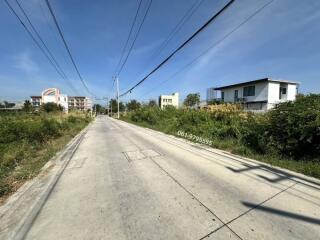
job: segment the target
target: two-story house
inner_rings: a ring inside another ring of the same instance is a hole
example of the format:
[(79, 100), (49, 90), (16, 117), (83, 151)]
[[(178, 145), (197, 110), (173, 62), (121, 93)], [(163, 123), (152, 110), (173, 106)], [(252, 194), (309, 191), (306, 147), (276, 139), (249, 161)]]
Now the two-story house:
[(172, 106), (178, 108), (179, 106), (179, 93), (174, 93), (171, 95), (160, 95), (159, 98), (159, 107), (162, 109), (166, 107), (167, 106)]
[(244, 108), (248, 110), (260, 110), (265, 111), (270, 109), (274, 107), (278, 103), (285, 101), (294, 101), (298, 92), (298, 83), (290, 81), (282, 80), (278, 80), (267, 78), (263, 78), (265, 79), (261, 79), (224, 86), (215, 88), (213, 89), (220, 92), (222, 102), (239, 103), (243, 104)]

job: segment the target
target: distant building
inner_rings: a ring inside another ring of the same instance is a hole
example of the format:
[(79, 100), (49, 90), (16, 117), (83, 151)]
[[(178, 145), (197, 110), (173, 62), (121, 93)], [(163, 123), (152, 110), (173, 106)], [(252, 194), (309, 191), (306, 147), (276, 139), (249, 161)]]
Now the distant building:
[(268, 78), (263, 78), (265, 79), (260, 79), (241, 83), (213, 88), (217, 91), (220, 91), (221, 97), (219, 100), (230, 103), (241, 103), (246, 110), (259, 110), (264, 111), (268, 110), (272, 108), (278, 103), (286, 101), (294, 101), (298, 92), (298, 83), (290, 81), (282, 80), (276, 80)]
[(167, 106), (173, 106), (177, 108), (179, 107), (179, 93), (174, 93), (171, 95), (163, 95), (159, 96), (159, 107), (162, 109)]
[(75, 109), (84, 111), (92, 108), (92, 102), (90, 98), (82, 96), (69, 96), (68, 99), (68, 105), (69, 109)]
[(31, 96), (31, 103), (33, 107), (38, 108), (43, 104), (51, 102), (54, 103), (63, 107), (65, 112), (67, 112), (71, 109), (75, 109), (84, 111), (93, 109), (92, 108), (92, 103), (90, 99), (90, 98), (82, 96), (71, 96), (69, 97), (65, 94), (61, 94), (59, 89), (55, 88), (50, 88), (43, 91), (42, 90), (41, 96)]

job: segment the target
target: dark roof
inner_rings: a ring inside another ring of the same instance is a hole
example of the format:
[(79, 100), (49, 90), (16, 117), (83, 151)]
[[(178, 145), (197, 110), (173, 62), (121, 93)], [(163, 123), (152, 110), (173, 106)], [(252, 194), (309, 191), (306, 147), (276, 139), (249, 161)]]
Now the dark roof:
[(29, 96), (32, 98), (41, 98), (43, 96)]
[(253, 84), (261, 82), (271, 82), (288, 83), (297, 85), (300, 83), (291, 81), (283, 80), (277, 80), (269, 78), (262, 78), (264, 79), (260, 79), (244, 82), (238, 83), (230, 85), (223, 86), (215, 88), (213, 89), (216, 90), (220, 90), (228, 88), (241, 86)]

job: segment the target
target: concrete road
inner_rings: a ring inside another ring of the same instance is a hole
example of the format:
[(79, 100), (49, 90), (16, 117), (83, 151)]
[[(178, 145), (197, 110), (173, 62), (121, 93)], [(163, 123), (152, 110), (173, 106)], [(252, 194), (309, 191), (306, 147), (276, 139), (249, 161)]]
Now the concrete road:
[(105, 117), (98, 117), (90, 128), (79, 148), (63, 174), (31, 228), (26, 239), (110, 239), (114, 240), (131, 239), (260, 239), (306, 239), (320, 239), (320, 182), (302, 175), (291, 174), (280, 169), (275, 169), (256, 162), (226, 155), (221, 151), (204, 148), (170, 136)]

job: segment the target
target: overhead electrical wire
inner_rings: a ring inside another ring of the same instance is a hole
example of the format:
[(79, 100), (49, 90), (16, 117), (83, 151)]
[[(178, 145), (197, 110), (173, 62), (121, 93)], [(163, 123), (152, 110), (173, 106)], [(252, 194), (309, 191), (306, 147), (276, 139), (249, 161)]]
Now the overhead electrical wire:
[(187, 11), (184, 15), (179, 21), (172, 30), (156, 52), (151, 58), (152, 59), (156, 58), (168, 44), (174, 36), (175, 35), (181, 30), (184, 24), (188, 21), (201, 5), (204, 1), (205, 0), (197, 0), (192, 5)]
[(236, 0), (230, 0), (226, 5), (213, 16), (203, 25), (194, 33), (184, 42), (175, 50), (165, 59), (155, 68), (150, 72), (143, 78), (137, 83), (132, 87), (120, 95), (120, 97), (121, 97), (129, 93), (138, 86), (151, 76), (154, 73), (159, 69), (167, 62), (178, 52), (184, 47), (195, 37), (206, 28), (221, 14)]
[(40, 1), (39, 4), (43, 17), (45, 20), (48, 26), (52, 39), (55, 39), (57, 49), (59, 49), (60, 56), (63, 58), (65, 63), (68, 63), (68, 61), (65, 55), (65, 50), (61, 44), (60, 41), (59, 37), (57, 36), (55, 27), (53, 25), (52, 19), (49, 13), (46, 4), (43, 2), (45, 1)]
[(116, 67), (115, 74), (113, 75), (117, 75), (117, 73), (124, 56), (126, 48), (127, 48), (131, 35), (134, 27), (136, 23), (137, 17), (141, 7), (142, 1), (143, 0), (140, 0), (138, 6), (137, 10), (136, 12), (132, 23), (131, 26), (129, 33), (124, 46), (122, 50), (121, 56), (118, 63)]
[(19, 2), (18, 0), (15, 0), (19, 8), (27, 20), (32, 29), (46, 50), (57, 67), (61, 73), (63, 77), (63, 78), (67, 83), (71, 89), (72, 91), (73, 89), (74, 93), (78, 94), (77, 90), (76, 89), (70, 81), (65, 73), (50, 50), (33, 24), (22, 6)]
[(56, 27), (63, 42), (68, 54), (75, 69), (82, 84), (86, 90), (90, 95), (95, 96), (89, 89), (85, 81), (80, 73), (78, 68), (72, 55), (69, 47), (65, 39), (62, 31), (60, 27), (54, 12), (49, 1), (50, 0), (46, 0), (46, 3), (50, 13), (52, 17)]
[(129, 57), (134, 46), (139, 34), (142, 27), (148, 14), (152, 4), (153, 0), (150, 0), (145, 13), (141, 22), (132, 42), (129, 50), (126, 56), (117, 73), (117, 76), (119, 76), (123, 69)]
[(205, 0), (196, 0), (192, 5), (186, 12), (172, 30), (166, 38), (162, 43), (159, 48), (157, 48), (150, 58), (150, 62), (149, 63), (145, 69), (147, 69), (151, 66), (152, 62), (152, 60), (156, 59), (174, 36), (181, 30), (184, 25), (192, 16), (194, 14), (204, 1)]
[(36, 45), (44, 55), (47, 59), (49, 62), (60, 76), (64, 79), (65, 79), (65, 77), (64, 75), (59, 69), (54, 62), (50, 57), (43, 47), (41, 45), (37, 40), (30, 30), (29, 29), (25, 24), (17, 13), (12, 6), (8, 1), (9, 0), (4, 0), (11, 12), (19, 21), (20, 23), (26, 31)]
[(268, 1), (267, 3), (263, 5), (250, 15), (243, 21), (234, 28), (220, 39), (211, 45), (199, 55), (187, 64), (180, 69), (174, 73), (164, 81), (159, 84), (150, 90), (142, 94), (142, 95), (146, 96), (148, 95), (165, 83), (180, 73), (184, 70), (189, 67), (195, 62), (197, 61), (206, 54), (212, 49), (217, 46), (221, 43), (245, 24), (269, 5), (275, 0), (270, 0), (272, 1)]

